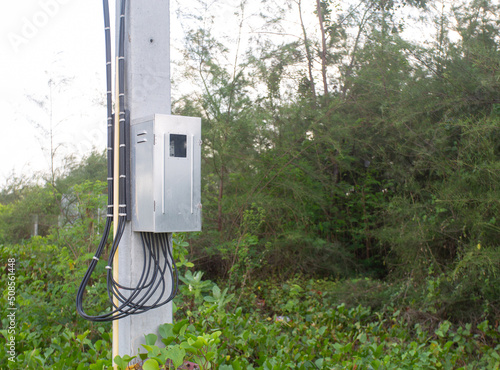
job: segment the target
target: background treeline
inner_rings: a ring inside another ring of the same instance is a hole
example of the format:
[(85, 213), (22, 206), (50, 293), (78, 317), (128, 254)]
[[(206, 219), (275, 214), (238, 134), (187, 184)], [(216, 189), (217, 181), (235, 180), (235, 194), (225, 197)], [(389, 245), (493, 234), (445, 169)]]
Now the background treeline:
[[(263, 8), (259, 12), (266, 22), (250, 30), (251, 46), (243, 53), (234, 52), (246, 37), (245, 19), (253, 19), (242, 2), (237, 12), (240, 27), (231, 38), (216, 38), (217, 29), (205, 16), (200, 27), (188, 31), (183, 63), (185, 77), (199, 88), (176, 101), (174, 113), (203, 117), (204, 136), (203, 181), (204, 232), (192, 240), (194, 262), (214, 278), (237, 280), (242, 284), (255, 277), (272, 276), (286, 277), (297, 273), (342, 278), (360, 275), (407, 282), (409, 291), (435, 284), (436, 314), (466, 321), (485, 311), (499, 317), (500, 227), (498, 219), (500, 208), (500, 5), (493, 1), (444, 2), (434, 1), (360, 1), (342, 9), (334, 1), (317, 1), (312, 24), (307, 21), (304, 1), (296, 0), (280, 4), (267, 2), (273, 11)], [(279, 10), (297, 20), (293, 27), (277, 16)]]
[[(244, 287), (257, 280), (271, 279), (284, 280), (297, 275), (338, 279), (368, 277), (403, 286), (399, 298), (423, 305), (437, 317), (470, 322), (500, 316), (500, 48), (500, 8), (497, 2), (488, 0), (446, 3), (433, 1), (363, 0), (342, 8), (331, 0), (318, 1), (308, 14), (301, 0), (265, 2), (256, 14), (244, 0), (237, 7), (238, 26), (230, 37), (218, 37), (213, 7), (201, 1), (190, 17), (192, 28), (186, 30), (186, 44), (178, 69), (183, 75), (173, 83), (183, 94), (174, 102), (173, 113), (203, 117), (203, 233), (190, 236), (190, 260), (210, 278), (235, 287)], [(11, 178), (0, 194), (0, 238), (4, 244), (22, 243), (33, 235), (33, 220), (38, 217), (38, 235), (49, 237), (78, 258), (94, 249), (104, 217), (106, 176), (105, 157), (94, 152), (80, 162), (70, 162), (62, 171), (29, 181), (27, 177)], [(290, 16), (296, 17), (291, 29)], [(256, 26), (250, 32), (247, 23)]]

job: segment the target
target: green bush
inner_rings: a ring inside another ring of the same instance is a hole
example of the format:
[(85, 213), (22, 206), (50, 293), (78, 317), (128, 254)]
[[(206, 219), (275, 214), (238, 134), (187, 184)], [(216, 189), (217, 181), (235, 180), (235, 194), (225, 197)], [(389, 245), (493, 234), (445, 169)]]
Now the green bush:
[[(332, 283), (305, 281), (297, 279), (281, 287), (283, 291), (275, 301), (264, 303), (273, 306), (272, 310), (257, 309), (258, 300), (254, 301), (256, 306), (231, 307), (234, 298), (214, 286), (209, 294), (204, 295), (204, 303), (195, 311), (176, 311), (176, 324), (165, 324), (160, 327), (160, 339), (153, 335), (147, 335), (143, 353), (139, 355), (143, 369), (173, 369), (187, 361), (196, 364), (202, 369), (333, 369), (358, 368), (391, 369), (411, 368), (432, 369), (448, 368), (465, 369), (500, 368), (500, 331), (485, 321), (473, 329), (471, 324), (458, 328), (446, 320), (432, 330), (425, 329), (421, 324), (409, 325), (404, 313), (388, 306), (385, 311), (375, 312), (361, 305), (350, 307), (332, 303)], [(115, 358), (115, 362), (124, 370), (131, 357)], [(276, 297), (272, 289), (269, 296)]]
[[(15, 267), (15, 334), (16, 362), (9, 361), (6, 346), (0, 345), (0, 367), (12, 369), (24, 368), (33, 369), (40, 367), (58, 369), (100, 369), (111, 363), (110, 324), (100, 326), (78, 318), (75, 307), (75, 298), (80, 279), (86, 269), (85, 258), (81, 257), (76, 259), (68, 249), (55, 246), (47, 238), (37, 237), (24, 244), (12, 246), (0, 246), (0, 257), (3, 262), (13, 258), (16, 262)], [(8, 319), (4, 315), (2, 322), (1, 339), (6, 341), (11, 336), (7, 329), (9, 325)], [(1, 287), (6, 287), (8, 282), (7, 264), (0, 278)], [(7, 307), (9, 302), (7, 292), (5, 290), (0, 300), (1, 307)]]

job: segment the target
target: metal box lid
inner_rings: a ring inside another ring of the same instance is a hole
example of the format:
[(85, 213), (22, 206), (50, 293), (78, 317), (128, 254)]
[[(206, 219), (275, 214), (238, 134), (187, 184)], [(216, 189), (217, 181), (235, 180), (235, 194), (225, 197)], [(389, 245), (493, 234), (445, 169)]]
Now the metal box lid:
[(157, 114), (152, 116), (134, 120), (131, 124), (131, 183), (132, 227), (134, 231), (163, 232), (201, 231), (201, 118)]

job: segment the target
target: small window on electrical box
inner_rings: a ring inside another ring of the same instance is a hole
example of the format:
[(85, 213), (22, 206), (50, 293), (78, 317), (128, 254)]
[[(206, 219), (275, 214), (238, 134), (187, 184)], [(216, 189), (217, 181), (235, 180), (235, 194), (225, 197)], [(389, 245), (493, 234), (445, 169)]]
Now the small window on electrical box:
[(174, 157), (185, 158), (187, 157), (187, 135), (171, 134), (170, 135), (170, 157)]

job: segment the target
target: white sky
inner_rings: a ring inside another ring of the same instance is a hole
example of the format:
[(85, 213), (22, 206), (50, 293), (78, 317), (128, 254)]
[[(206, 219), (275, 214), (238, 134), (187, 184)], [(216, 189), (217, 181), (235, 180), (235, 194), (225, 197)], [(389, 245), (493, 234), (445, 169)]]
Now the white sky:
[[(102, 1), (52, 0), (4, 1), (0, 6), (0, 119), (2, 130), (0, 150), (0, 186), (13, 171), (17, 174), (29, 174), (39, 170), (48, 171), (50, 162), (48, 152), (41, 147), (50, 148), (50, 143), (43, 131), (50, 129), (50, 102), (52, 102), (54, 142), (62, 145), (59, 150), (61, 157), (69, 153), (87, 152), (95, 145), (104, 148), (105, 140), (99, 127), (105, 119), (105, 107), (95, 102), (102, 99), (105, 88), (104, 71), (104, 41)], [(44, 102), (46, 109), (40, 109), (33, 99)], [(72, 80), (65, 86), (60, 82), (64, 77)], [(48, 82), (52, 79), (54, 83), (51, 95)]]
[[(56, 152), (56, 164), (69, 154), (80, 156), (88, 153), (94, 147), (103, 151), (106, 142), (105, 135), (105, 63), (102, 0), (18, 0), (0, 2), (0, 122), (2, 130), (0, 150), (0, 188), (11, 175), (30, 175), (40, 171), (46, 172), (50, 171), (50, 141), (47, 132), (52, 126), (54, 143), (58, 148)], [(172, 44), (182, 39), (182, 28), (178, 22), (174, 7), (196, 8), (195, 0), (175, 2), (171, 0), (171, 16)], [(218, 5), (217, 12), (225, 27), (234, 14), (234, 7), (226, 6), (231, 0), (224, 0)], [(110, 0), (112, 28), (114, 37), (114, 0)], [(43, 102), (45, 108), (41, 109), (35, 101)], [(52, 89), (48, 85), (53, 80)], [(66, 84), (63, 79), (70, 79)]]

